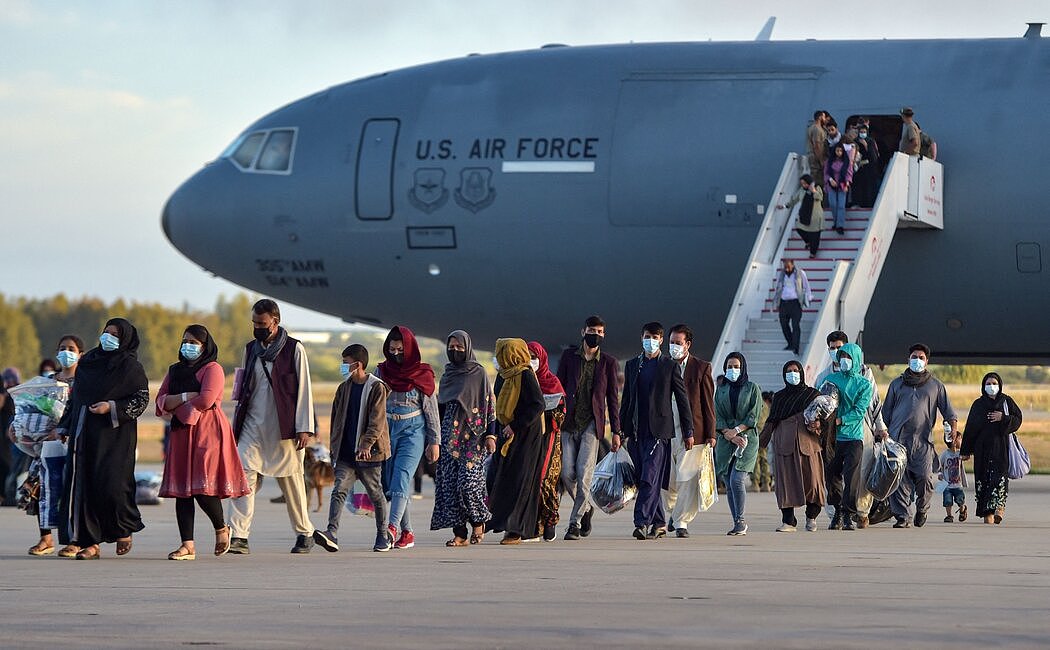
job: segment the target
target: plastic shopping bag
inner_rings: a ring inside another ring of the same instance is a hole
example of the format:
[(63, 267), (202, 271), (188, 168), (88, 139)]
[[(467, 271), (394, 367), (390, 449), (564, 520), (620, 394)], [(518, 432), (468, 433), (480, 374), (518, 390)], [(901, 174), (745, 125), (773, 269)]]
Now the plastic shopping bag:
[(873, 450), (875, 457), (867, 482), (867, 488), (876, 500), (887, 499), (899, 486), (907, 464), (907, 453), (904, 447), (891, 439), (874, 443)]
[(370, 517), (374, 516), (375, 508), (373, 503), (364, 488), (363, 484), (359, 481), (355, 481), (353, 488), (346, 501), (346, 507), (351, 513), (356, 515)]
[(49, 378), (36, 377), (26, 382), (7, 390), (15, 405), (15, 414), (11, 422), (11, 427), (15, 436), (17, 448), (36, 459), (40, 454), (41, 444), (52, 432), (63, 414), (69, 395), (69, 385)]
[(700, 445), (700, 466), (698, 474), (699, 486), (699, 511), (706, 511), (718, 502), (718, 496), (713, 449), (710, 445)]
[(637, 496), (634, 466), (626, 449), (622, 445), (616, 452), (608, 454), (595, 468), (591, 485), (591, 498), (594, 506), (610, 515), (621, 510)]
[(676, 465), (676, 481), (680, 483), (694, 481), (700, 472), (702, 451), (700, 446), (695, 446), (682, 454)]

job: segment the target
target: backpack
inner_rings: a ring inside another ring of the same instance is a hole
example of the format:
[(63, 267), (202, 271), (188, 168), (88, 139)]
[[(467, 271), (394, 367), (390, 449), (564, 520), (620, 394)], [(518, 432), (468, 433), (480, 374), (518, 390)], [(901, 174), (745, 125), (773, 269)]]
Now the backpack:
[(924, 130), (920, 134), (920, 147), (919, 154), (924, 157), (932, 157), (934, 141)]

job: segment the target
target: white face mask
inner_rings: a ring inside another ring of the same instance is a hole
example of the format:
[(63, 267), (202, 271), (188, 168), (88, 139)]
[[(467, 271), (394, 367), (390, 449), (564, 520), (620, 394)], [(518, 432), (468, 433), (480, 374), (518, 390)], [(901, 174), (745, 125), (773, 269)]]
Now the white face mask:
[(643, 349), (646, 354), (653, 354), (660, 350), (660, 339), (649, 338), (647, 339), (642, 339), (642, 343)]
[(986, 384), (984, 387), (985, 393), (990, 397), (995, 397), (999, 392), (999, 386), (996, 384)]
[(829, 348), (828, 350), (829, 356), (833, 365), (838, 365), (838, 354), (839, 348)]
[(796, 386), (800, 384), (801, 378), (801, 373), (794, 371), (788, 371), (785, 375), (786, 382), (791, 385)]
[(686, 354), (684, 346), (671, 343), (669, 345), (670, 355), (673, 360), (679, 361), (683, 359)]
[(912, 371), (916, 373), (920, 373), (924, 371), (926, 367), (926, 362), (920, 358), (911, 358), (909, 362), (909, 367)]
[(530, 366), (534, 372), (538, 372), (540, 365), (540, 363), (538, 359), (531, 359), (530, 362)]
[(843, 357), (839, 359), (838, 365), (840, 372), (849, 372), (853, 367), (853, 360), (848, 357)]

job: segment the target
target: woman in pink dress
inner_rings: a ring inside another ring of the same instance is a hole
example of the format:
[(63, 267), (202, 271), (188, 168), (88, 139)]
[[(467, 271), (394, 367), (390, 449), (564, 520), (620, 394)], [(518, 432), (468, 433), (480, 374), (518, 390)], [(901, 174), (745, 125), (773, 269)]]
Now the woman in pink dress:
[(158, 416), (171, 415), (171, 431), (160, 496), (176, 498), (176, 513), (182, 544), (167, 557), (171, 560), (195, 560), (194, 534), (194, 499), (211, 521), (216, 537), (214, 552), (216, 556), (226, 553), (230, 544), (230, 532), (224, 521), (221, 499), (246, 495), (250, 492), (230, 424), (220, 407), (225, 381), (223, 369), (216, 361), (218, 350), (207, 329), (201, 325), (190, 325), (184, 333), (178, 362), (170, 367), (161, 385), (156, 403)]

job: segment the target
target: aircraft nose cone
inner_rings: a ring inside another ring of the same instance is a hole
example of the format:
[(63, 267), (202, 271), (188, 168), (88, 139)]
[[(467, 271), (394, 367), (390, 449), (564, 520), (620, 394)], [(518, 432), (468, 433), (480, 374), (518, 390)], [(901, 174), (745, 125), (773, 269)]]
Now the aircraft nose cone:
[(175, 243), (172, 237), (170, 208), (171, 202), (170, 198), (166, 202), (162, 211), (161, 222), (163, 231), (167, 239), (174, 245)]

